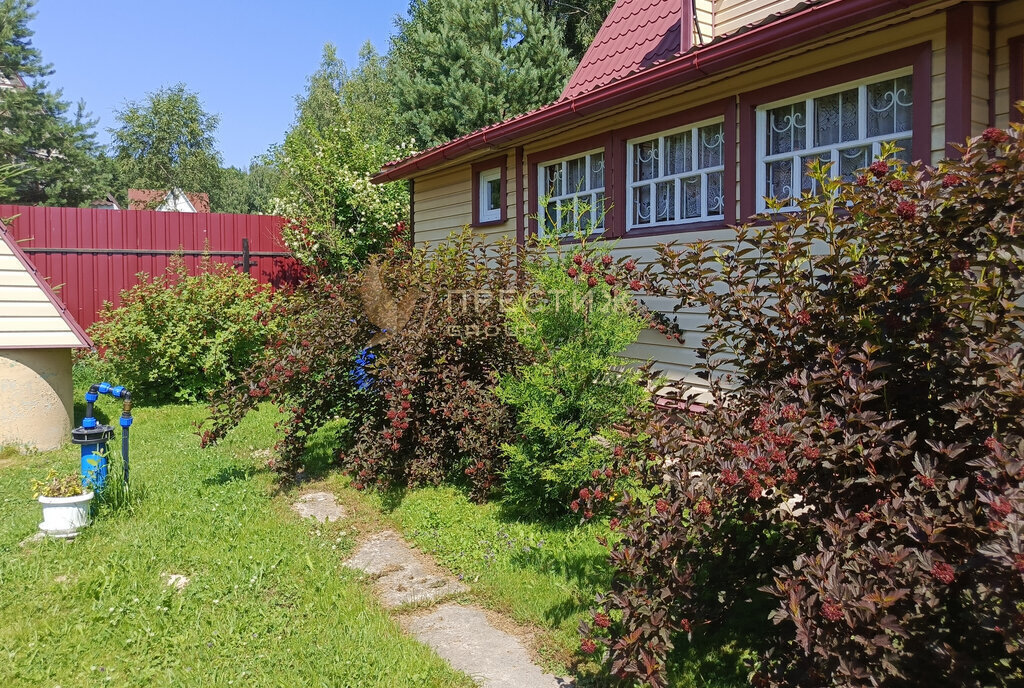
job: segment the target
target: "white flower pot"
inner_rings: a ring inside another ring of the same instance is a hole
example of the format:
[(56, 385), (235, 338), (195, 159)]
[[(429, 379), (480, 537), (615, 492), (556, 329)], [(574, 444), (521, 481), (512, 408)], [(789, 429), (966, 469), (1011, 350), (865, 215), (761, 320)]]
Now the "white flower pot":
[(42, 506), (43, 514), (43, 520), (39, 525), (40, 530), (48, 536), (69, 538), (77, 535), (78, 531), (89, 524), (89, 505), (95, 494), (91, 491), (80, 495), (65, 497), (51, 497), (39, 496), (38, 500)]

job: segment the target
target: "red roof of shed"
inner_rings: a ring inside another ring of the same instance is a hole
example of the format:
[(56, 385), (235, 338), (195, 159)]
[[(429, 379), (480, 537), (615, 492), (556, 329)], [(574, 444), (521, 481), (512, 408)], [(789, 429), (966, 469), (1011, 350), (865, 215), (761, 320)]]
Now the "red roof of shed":
[(682, 2), (689, 0), (619, 0), (614, 6), (563, 91), (561, 98), (575, 97), (643, 68), (671, 58), (681, 52)]

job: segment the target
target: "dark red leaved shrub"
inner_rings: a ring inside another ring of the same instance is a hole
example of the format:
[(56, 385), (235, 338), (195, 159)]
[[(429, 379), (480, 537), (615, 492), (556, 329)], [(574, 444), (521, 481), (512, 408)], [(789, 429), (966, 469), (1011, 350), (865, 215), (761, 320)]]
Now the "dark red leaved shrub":
[[(610, 546), (615, 580), (596, 613), (607, 615), (611, 625), (584, 623), (585, 637), (608, 647), (611, 674), (657, 686), (665, 685), (667, 654), (688, 634), (726, 623), (748, 601), (775, 599), (776, 609), (762, 636), (769, 644), (750, 677), (756, 686), (1011, 686), (1024, 682), (1024, 342), (1022, 334), (1024, 168), (1020, 132), (991, 132), (972, 142), (963, 159), (928, 170), (891, 161), (874, 163), (856, 184), (840, 185), (819, 175), (824, 197), (801, 199), (799, 213), (740, 230), (731, 248), (701, 244), (661, 249), (659, 264), (641, 279), (649, 293), (676, 298), (681, 309), (705, 308), (710, 316), (702, 346), (703, 367), (711, 388), (701, 413), (683, 414), (674, 426), (653, 415), (646, 425), (663, 466), (650, 499), (625, 498), (616, 508), (616, 535)], [(678, 335), (669, 321), (660, 323), (669, 337)]]

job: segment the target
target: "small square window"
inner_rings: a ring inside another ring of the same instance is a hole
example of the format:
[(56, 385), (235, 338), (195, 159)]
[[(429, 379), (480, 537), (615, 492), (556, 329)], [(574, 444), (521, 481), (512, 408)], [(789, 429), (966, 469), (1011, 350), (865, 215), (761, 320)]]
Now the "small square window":
[(479, 197), (478, 201), (479, 213), (479, 223), (500, 221), (502, 216), (501, 181), (501, 171), (499, 167), (494, 169), (488, 170), (479, 173)]

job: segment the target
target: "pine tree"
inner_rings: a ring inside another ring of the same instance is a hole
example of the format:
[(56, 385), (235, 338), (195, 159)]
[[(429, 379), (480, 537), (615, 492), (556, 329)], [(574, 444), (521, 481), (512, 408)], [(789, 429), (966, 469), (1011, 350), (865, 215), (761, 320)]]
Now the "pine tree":
[(412, 0), (407, 18), (398, 19), (398, 32), (392, 43), (391, 59), (394, 71), (398, 124), (415, 139), (418, 147), (434, 145), (553, 101), (558, 96), (574, 66), (563, 43), (562, 32), (554, 19), (541, 12), (534, 0)]
[(579, 63), (614, 4), (616, 0), (536, 0), (541, 9), (554, 18), (562, 28), (564, 42), (573, 60)]
[(50, 91), (46, 79), (54, 73), (52, 66), (43, 62), (41, 52), (32, 45), (33, 32), (28, 25), (35, 15), (32, 9), (36, 0), (0, 0), (0, 133), (0, 164), (17, 165), (22, 172), (0, 188), (0, 200), (17, 203), (71, 206), (84, 205), (108, 193), (111, 179), (110, 166), (96, 140), (95, 121), (86, 113), (84, 103), (80, 102), (72, 116), (69, 103), (63, 100), (61, 90)]

